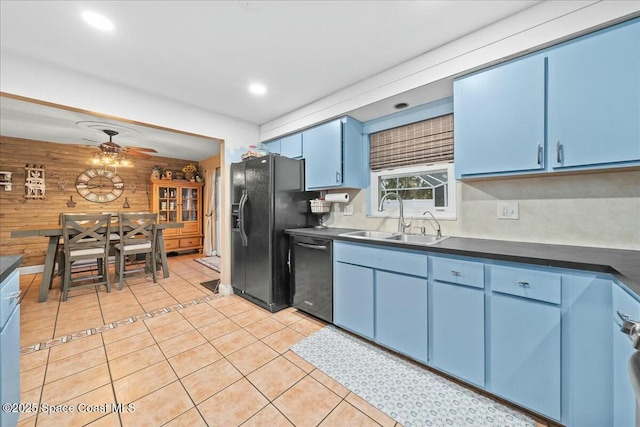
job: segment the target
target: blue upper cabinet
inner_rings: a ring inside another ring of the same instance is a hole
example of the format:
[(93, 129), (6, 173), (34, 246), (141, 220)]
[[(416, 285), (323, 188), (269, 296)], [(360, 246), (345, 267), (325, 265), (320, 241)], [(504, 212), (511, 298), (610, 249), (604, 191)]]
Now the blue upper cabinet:
[(487, 176), (526, 174), (572, 169), (594, 169), (640, 165), (640, 20), (636, 19), (498, 66), (457, 79), (454, 83), (454, 121), (456, 177), (460, 179)]
[(631, 23), (585, 37), (578, 42), (567, 44), (549, 52), (548, 67), (548, 133), (550, 166), (555, 169), (596, 165), (621, 164), (640, 161), (640, 22)]
[(280, 141), (280, 154), (285, 157), (294, 158), (298, 159), (303, 157), (302, 144), (302, 133), (298, 133), (284, 137)]
[(303, 158), (302, 143), (302, 132), (286, 136), (279, 139), (270, 141), (265, 143), (270, 153), (275, 153), (287, 157), (297, 159)]
[(281, 153), (281, 140), (276, 140), (265, 143), (265, 144), (270, 153), (282, 154)]
[(469, 175), (526, 171), (538, 171), (544, 168), (542, 152), (544, 145), (545, 60), (541, 54), (522, 60), (513, 62), (454, 81), (454, 142), (456, 171), (457, 179)]
[(305, 161), (305, 181), (307, 190), (315, 190), (335, 188), (366, 188), (368, 173), (365, 144), (362, 134), (362, 124), (349, 117), (344, 117), (309, 129), (302, 132), (302, 144)]

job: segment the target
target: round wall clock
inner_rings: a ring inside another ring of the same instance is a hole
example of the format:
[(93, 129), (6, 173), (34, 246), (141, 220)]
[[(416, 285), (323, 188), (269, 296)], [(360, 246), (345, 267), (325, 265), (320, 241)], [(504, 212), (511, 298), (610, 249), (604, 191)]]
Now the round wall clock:
[(103, 203), (111, 202), (121, 196), (124, 190), (124, 184), (121, 178), (115, 172), (103, 169), (88, 169), (79, 175), (76, 181), (76, 189), (81, 196), (90, 202)]

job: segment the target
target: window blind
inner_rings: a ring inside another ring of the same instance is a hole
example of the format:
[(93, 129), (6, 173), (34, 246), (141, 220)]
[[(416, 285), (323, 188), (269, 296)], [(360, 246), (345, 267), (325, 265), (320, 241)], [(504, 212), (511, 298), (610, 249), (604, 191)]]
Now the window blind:
[(370, 135), (370, 164), (371, 170), (376, 171), (414, 165), (450, 161), (454, 159), (453, 144), (453, 114), (446, 115), (375, 133)]

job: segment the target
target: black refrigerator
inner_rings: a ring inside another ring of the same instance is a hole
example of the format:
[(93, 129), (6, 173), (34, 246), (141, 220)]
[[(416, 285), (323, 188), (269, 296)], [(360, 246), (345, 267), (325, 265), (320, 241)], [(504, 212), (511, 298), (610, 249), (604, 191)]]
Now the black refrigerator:
[(283, 231), (288, 228), (297, 228), (313, 226), (318, 220), (311, 214), (309, 200), (318, 197), (318, 192), (304, 192), (304, 161), (271, 154), (266, 156), (231, 164), (231, 253), (231, 281), (235, 293), (273, 313), (290, 305), (290, 279), (288, 258), (289, 242)]

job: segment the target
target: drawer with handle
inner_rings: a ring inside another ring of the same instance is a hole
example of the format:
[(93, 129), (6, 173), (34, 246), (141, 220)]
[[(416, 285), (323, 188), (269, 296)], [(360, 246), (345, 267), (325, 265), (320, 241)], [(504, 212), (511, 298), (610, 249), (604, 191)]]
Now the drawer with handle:
[(179, 247), (182, 248), (195, 247), (200, 246), (200, 240), (201, 239), (193, 237), (195, 238), (184, 238), (179, 240)]
[(494, 265), (490, 265), (490, 284), (493, 291), (556, 304), (560, 304), (561, 300), (561, 275), (556, 273), (525, 268)]
[(436, 257), (430, 257), (431, 265), (432, 279), (439, 281), (447, 282), (479, 288), (484, 288), (484, 264), (480, 262), (476, 262), (459, 259)]
[(165, 240), (165, 250), (167, 251), (179, 249), (180, 245), (178, 240)]

